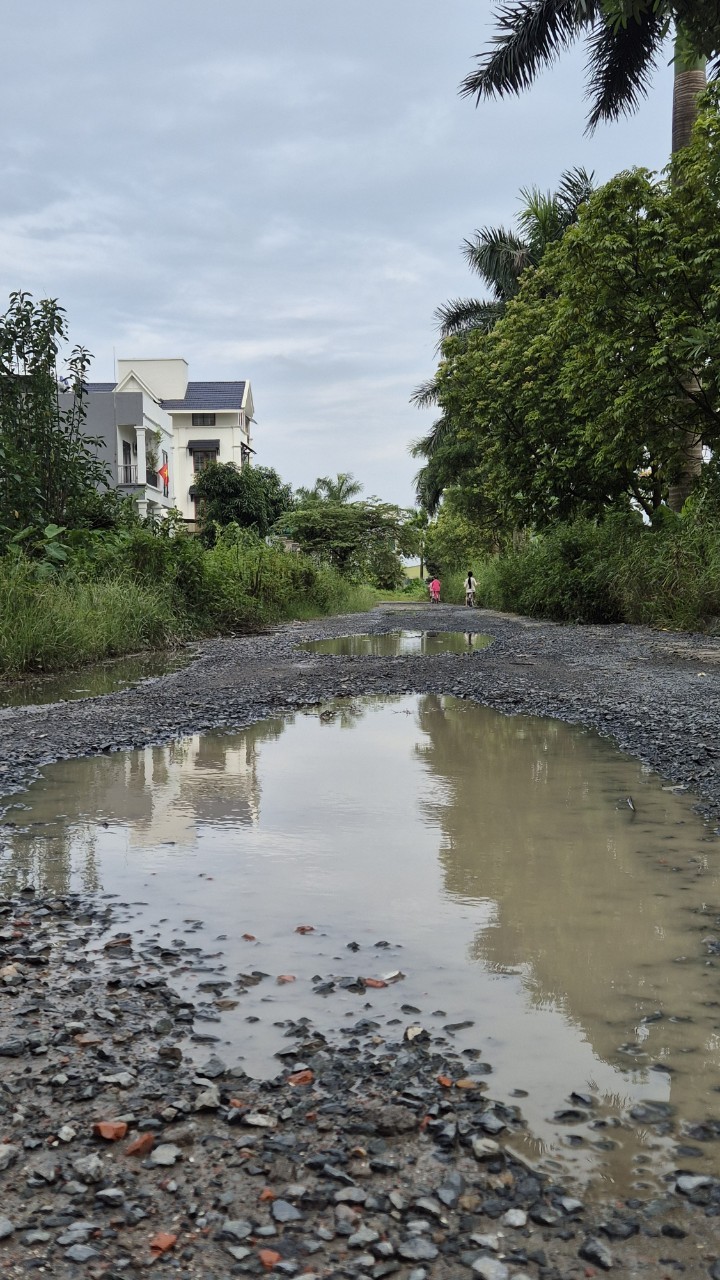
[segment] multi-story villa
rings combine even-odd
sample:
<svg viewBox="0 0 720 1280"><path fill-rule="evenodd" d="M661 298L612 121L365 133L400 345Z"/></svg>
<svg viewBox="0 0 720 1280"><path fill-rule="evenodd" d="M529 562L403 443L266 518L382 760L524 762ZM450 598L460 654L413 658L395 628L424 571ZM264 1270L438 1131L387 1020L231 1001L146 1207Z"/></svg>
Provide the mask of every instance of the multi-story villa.
<svg viewBox="0 0 720 1280"><path fill-rule="evenodd" d="M233 462L239 469L250 462L252 452L250 426L255 414L249 381L188 382L188 363L182 358L118 360L116 383L89 383L85 432L100 439L100 455L107 464L116 486L135 498L141 515L161 516L172 507L177 507L189 523L197 518L194 478L208 461Z"/></svg>

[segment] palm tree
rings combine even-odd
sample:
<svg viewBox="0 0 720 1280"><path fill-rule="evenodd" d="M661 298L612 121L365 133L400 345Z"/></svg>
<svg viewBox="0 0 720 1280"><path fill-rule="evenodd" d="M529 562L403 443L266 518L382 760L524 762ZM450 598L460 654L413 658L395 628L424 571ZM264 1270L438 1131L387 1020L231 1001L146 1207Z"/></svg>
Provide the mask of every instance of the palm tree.
<svg viewBox="0 0 720 1280"><path fill-rule="evenodd" d="M355 481L351 473L337 473L335 480L327 476L318 478L312 489L302 488L297 489L297 495L303 503L324 501L339 503L348 503L362 492L363 486L360 482Z"/></svg>
<svg viewBox="0 0 720 1280"><path fill-rule="evenodd" d="M521 275L527 267L537 265L548 246L562 236L567 227L577 220L580 207L588 200L594 188L594 176L580 167L563 172L557 191L544 193L535 187L523 189L520 194L522 206L517 218L517 231L499 228L485 227L475 232L473 237L464 241L463 252L469 266L483 281L492 295L491 300L455 299L437 309L435 315L441 339L475 330L489 331L503 314L507 302L517 294ZM422 403L422 387L413 398L416 403Z"/></svg>
<svg viewBox="0 0 720 1280"><path fill-rule="evenodd" d="M589 198L594 188L594 175L579 167L563 172L557 191L544 193L535 187L523 189L520 194L523 203L517 218L517 231L486 227L464 242L463 253L471 269L481 277L493 296L491 300L455 299L438 308L435 313L441 340L477 331L488 332L503 315L507 304L518 293L522 272L538 264L549 245L561 238L567 228L577 221L580 208ZM425 464L416 477L417 499L421 506L432 514L437 510L443 490L440 468L432 466L432 459L453 430L449 419L443 415L435 421L427 435L413 443L410 456L425 459ZM420 385L410 399L420 409L439 403L439 388L435 377Z"/></svg>
<svg viewBox="0 0 720 1280"><path fill-rule="evenodd" d="M673 152L687 144L695 117L697 98L705 84L705 55L688 23L676 20L681 7L670 0L636 0L631 11L623 0L516 0L515 5L501 9L498 16L498 31L489 54L478 55L479 67L462 82L461 92L476 99L518 93L531 85L540 71L555 62L559 54L581 36L586 36L588 52L588 127L591 132L600 121L611 120L637 109L641 98L646 95L651 76L661 54L671 22L675 19L675 105L673 125ZM702 7L702 0L684 4L685 17ZM716 19L715 39L720 43L720 20Z"/></svg>
<svg viewBox="0 0 720 1280"><path fill-rule="evenodd" d="M671 24L675 22L674 79L672 138L673 155L689 143L697 112L697 101L706 84L706 51L720 47L720 15L716 4L713 13L706 0L633 0L631 6L627 0L516 0L514 5L500 9L494 46L487 55L478 55L479 67L462 82L461 92L476 99L521 92L533 82L540 70L552 64L561 52L584 35L588 51L588 127L591 132L601 120L613 120L636 109L647 88ZM685 459L682 478L670 490L669 505L679 511L692 488L702 463L702 444L696 433L688 431L683 450ZM688 386L695 384L694 375L688 374Z"/></svg>

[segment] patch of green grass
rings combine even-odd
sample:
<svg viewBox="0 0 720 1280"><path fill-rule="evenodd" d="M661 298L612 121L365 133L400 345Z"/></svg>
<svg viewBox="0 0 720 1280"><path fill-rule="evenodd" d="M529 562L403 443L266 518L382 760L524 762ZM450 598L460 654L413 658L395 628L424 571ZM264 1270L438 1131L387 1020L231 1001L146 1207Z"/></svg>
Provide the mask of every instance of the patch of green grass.
<svg viewBox="0 0 720 1280"><path fill-rule="evenodd" d="M62 580L34 581L23 563L19 562L0 574L0 671L4 676L36 671L57 671L138 650L167 647L187 633L187 621L177 616L160 588L148 587L125 577L114 576L98 581L66 582Z"/></svg>
<svg viewBox="0 0 720 1280"><path fill-rule="evenodd" d="M346 581L333 569L249 538L236 545L220 543L208 551L195 539L159 537L142 528L115 543L100 543L96 552L83 544L82 554L57 573L40 576L37 564L21 555L0 558L0 676L17 676L38 671L59 672L108 658L144 650L161 649L192 636L258 631L284 620L367 610L377 601L373 589Z"/></svg>

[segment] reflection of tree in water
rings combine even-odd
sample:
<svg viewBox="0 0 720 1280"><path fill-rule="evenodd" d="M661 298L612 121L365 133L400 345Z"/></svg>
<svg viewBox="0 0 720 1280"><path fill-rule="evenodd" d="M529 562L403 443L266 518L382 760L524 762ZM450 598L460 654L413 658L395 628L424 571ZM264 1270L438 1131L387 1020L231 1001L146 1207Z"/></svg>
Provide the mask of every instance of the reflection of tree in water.
<svg viewBox="0 0 720 1280"><path fill-rule="evenodd" d="M633 1061L618 1054L618 1045L633 1038L638 1017L660 1006L670 1015L696 1012L700 1025L689 1031L665 1022L654 1025L650 1062L665 1050L680 1069L672 1085L673 1100L700 1092L698 1077L720 1066L720 1053L702 1008L702 968L672 963L674 956L688 952L687 914L697 895L677 892L695 883L695 867L669 881L657 861L677 846L664 842L681 813L671 807L679 803L643 781L640 766L617 757L599 739L547 720L505 717L474 705L432 696L421 698L418 721L428 740L417 749L433 783L422 803L427 817L443 831L439 854L447 895L460 901L486 900L494 904L491 924L479 932L472 945L472 956L494 970L523 967L522 978L535 1004L555 1006L583 1029L599 1058L631 1068ZM702 829L688 821L683 830L682 867L692 853L707 854ZM617 797L643 789L636 817ZM689 1041L698 1052L681 1060L674 1053ZM704 880L702 896L719 896ZM663 1096L668 1086L658 1080L658 1096Z"/></svg>
<svg viewBox="0 0 720 1280"><path fill-rule="evenodd" d="M353 727L363 719L369 710L368 700L361 701L353 699L336 699L311 714L316 714L322 725L333 724L338 725L343 729L349 729Z"/></svg>
<svg viewBox="0 0 720 1280"><path fill-rule="evenodd" d="M32 882L39 890L66 892L72 887L90 892L101 888L97 859L105 828L129 827L130 844L141 848L162 842L187 843L196 841L196 824L229 820L234 824L252 824L258 821L261 797L258 763L261 744L278 739L289 722L288 718L262 721L239 733L197 735L167 745L64 762L48 767L40 780L26 794L30 809L24 816L28 830L8 831L8 846L0 852L0 885L6 894Z"/></svg>

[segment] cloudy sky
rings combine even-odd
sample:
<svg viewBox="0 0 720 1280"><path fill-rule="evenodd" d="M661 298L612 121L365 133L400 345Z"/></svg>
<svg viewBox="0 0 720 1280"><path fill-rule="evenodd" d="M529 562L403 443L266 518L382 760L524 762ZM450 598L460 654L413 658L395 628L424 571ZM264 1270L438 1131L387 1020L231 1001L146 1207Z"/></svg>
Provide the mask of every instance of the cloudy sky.
<svg viewBox="0 0 720 1280"><path fill-rule="evenodd" d="M59 298L68 311L72 338L94 352L93 377L112 379L114 358L183 355L194 379L250 378L255 398L257 462L274 466L296 486L323 474L352 471L369 492L407 505L417 465L406 450L433 420L408 404L410 393L434 368L433 309L448 298L477 292L458 248L477 226L512 221L521 186L553 187L563 169L582 164L604 179L632 164L661 168L669 151L671 72L662 66L639 115L584 138L581 50L561 62L521 99L475 106L457 96L457 86L492 36L491 0L62 0L29 0L7 7L0 58L0 142L3 177L0 205L0 305L12 288Z"/></svg>

